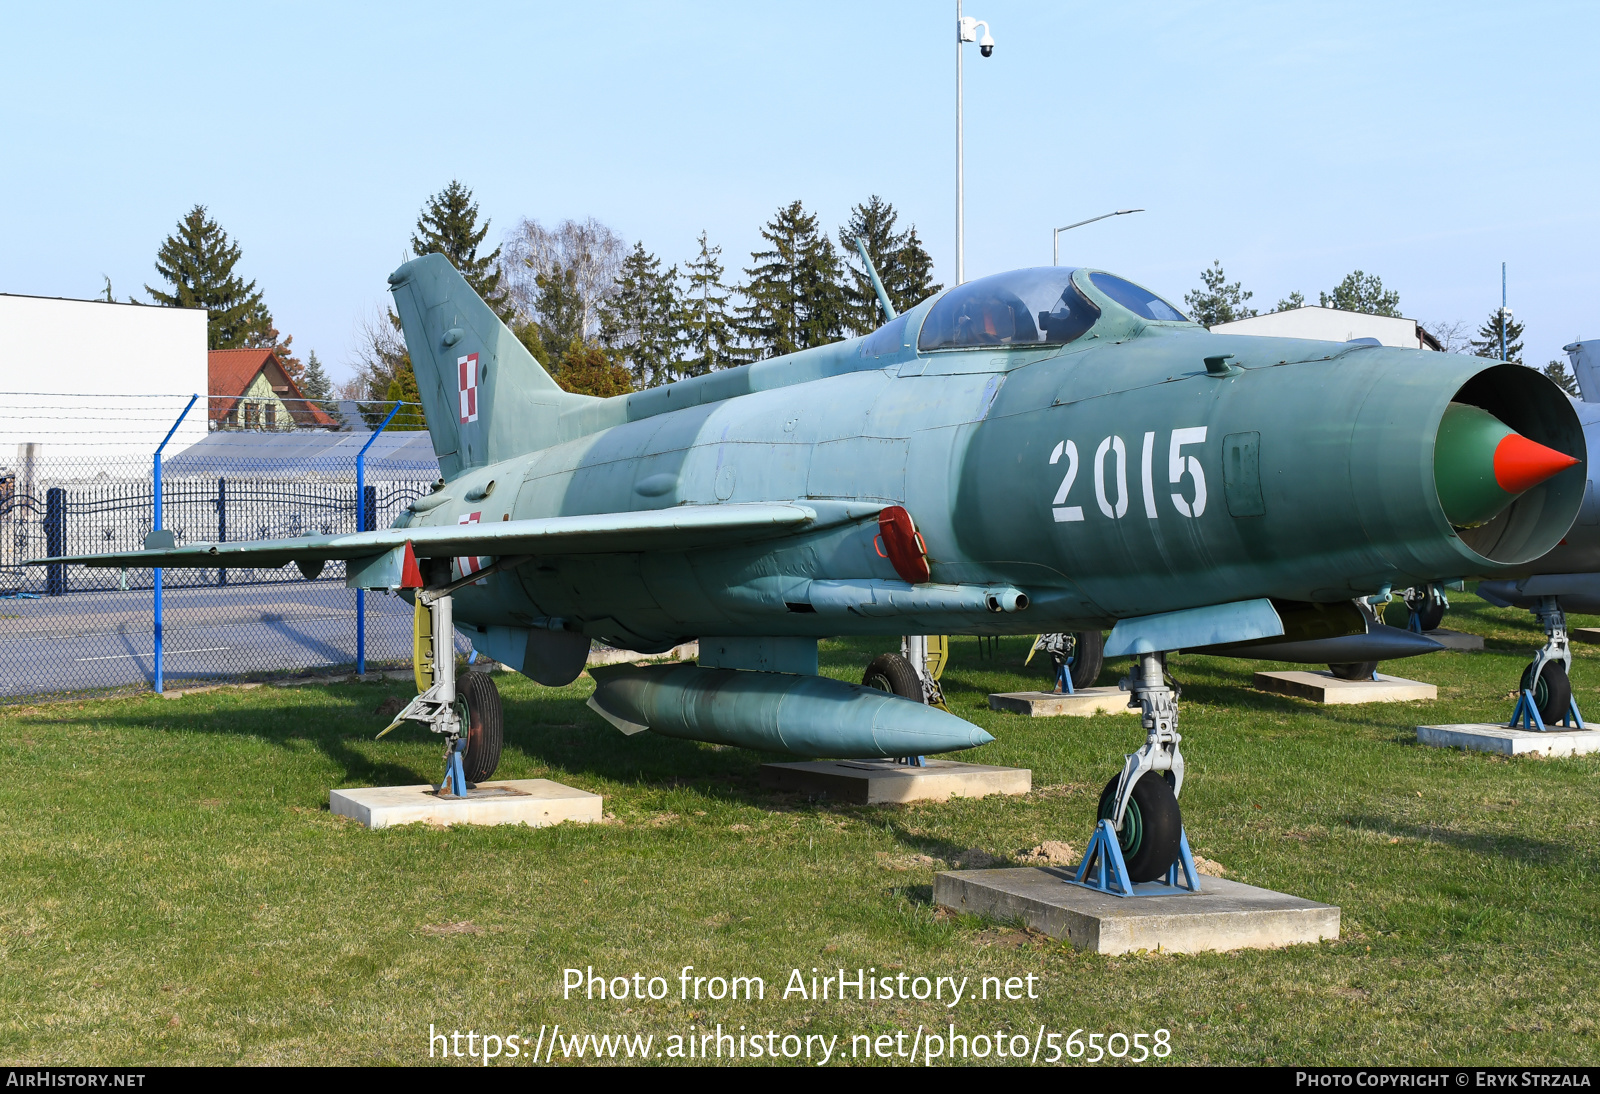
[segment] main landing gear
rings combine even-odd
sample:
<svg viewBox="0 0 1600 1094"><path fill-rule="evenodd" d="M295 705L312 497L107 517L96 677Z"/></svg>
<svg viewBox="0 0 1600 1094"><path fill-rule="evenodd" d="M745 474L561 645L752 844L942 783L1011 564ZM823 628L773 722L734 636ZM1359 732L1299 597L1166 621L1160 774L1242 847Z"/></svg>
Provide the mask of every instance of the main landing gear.
<svg viewBox="0 0 1600 1094"><path fill-rule="evenodd" d="M1542 731L1555 724L1580 729L1585 726L1577 705L1572 696L1569 674L1571 655L1564 613L1556 596L1545 596L1532 610L1546 630L1546 643L1523 673L1519 687L1519 696L1510 726Z"/></svg>
<svg viewBox="0 0 1600 1094"><path fill-rule="evenodd" d="M1136 896L1133 885L1164 880L1168 890L1199 892L1200 885L1184 830L1178 800L1184 780L1184 762L1180 749L1176 685L1169 686L1164 653L1143 653L1125 685L1132 693L1132 705L1140 705L1147 741L1136 753L1127 756L1123 771L1108 783L1100 796L1095 833L1073 882L1119 896Z"/></svg>
<svg viewBox="0 0 1600 1094"><path fill-rule="evenodd" d="M503 712L495 683L484 673L469 672L458 683L454 656L452 599L450 594L424 590L417 593L414 621L414 669L419 693L378 736L382 737L405 721L419 722L446 738L444 753L445 776L438 789L440 798L465 798L475 784L491 777L499 762L503 740Z"/></svg>

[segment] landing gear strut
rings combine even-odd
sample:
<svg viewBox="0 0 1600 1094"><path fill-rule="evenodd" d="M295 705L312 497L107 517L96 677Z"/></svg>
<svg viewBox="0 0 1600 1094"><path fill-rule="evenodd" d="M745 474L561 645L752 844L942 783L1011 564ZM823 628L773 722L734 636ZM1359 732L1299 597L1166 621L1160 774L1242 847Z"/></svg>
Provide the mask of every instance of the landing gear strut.
<svg viewBox="0 0 1600 1094"><path fill-rule="evenodd" d="M495 683L484 673L470 673L458 685L454 653L453 602L448 592L424 589L416 594L415 667L419 692L378 737L382 737L405 721L419 722L445 737L445 775L438 789L441 797L463 799L478 781L489 778L498 764L503 738L503 715Z"/></svg>
<svg viewBox="0 0 1600 1094"><path fill-rule="evenodd" d="M1519 699L1509 726L1515 728L1520 725L1542 731L1555 724L1580 729L1585 727L1576 703L1572 698L1569 674L1571 655L1564 612L1555 596L1544 596L1532 611L1546 631L1546 643L1522 674Z"/></svg>
<svg viewBox="0 0 1600 1094"><path fill-rule="evenodd" d="M1199 892L1198 877L1183 829L1178 797L1184 780L1184 762L1179 746L1177 692L1165 671L1165 654L1144 652L1124 685L1132 692L1132 701L1141 707L1147 741L1136 753L1128 755L1122 772L1107 784L1100 797L1095 834L1073 881L1117 896L1135 896L1133 885L1165 878L1168 887Z"/></svg>

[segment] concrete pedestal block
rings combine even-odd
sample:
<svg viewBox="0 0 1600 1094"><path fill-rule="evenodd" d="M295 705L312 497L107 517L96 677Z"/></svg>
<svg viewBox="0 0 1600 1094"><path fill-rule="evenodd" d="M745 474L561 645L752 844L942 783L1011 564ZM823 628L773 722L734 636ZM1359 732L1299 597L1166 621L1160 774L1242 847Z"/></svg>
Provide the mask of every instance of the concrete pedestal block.
<svg viewBox="0 0 1600 1094"><path fill-rule="evenodd" d="M994 794L1022 795L1031 791L1031 770L965 763L929 758L925 767L915 767L877 760L824 761L763 764L760 769L760 785L765 789L827 797L833 800L853 804L882 804L918 801L942 801L958 797L976 798Z"/></svg>
<svg viewBox="0 0 1600 1094"><path fill-rule="evenodd" d="M1380 674L1376 680L1345 680L1334 677L1329 671L1259 671L1254 674L1253 686L1259 690L1300 698L1327 705L1335 705L1437 699L1436 685Z"/></svg>
<svg viewBox="0 0 1600 1094"><path fill-rule="evenodd" d="M336 815L347 816L373 829L419 822L441 825L463 824L486 825L517 824L539 827L565 822L592 823L602 820L602 796L543 779L493 781L480 784L465 799L441 798L432 785L343 789L330 791L330 810Z"/></svg>
<svg viewBox="0 0 1600 1094"><path fill-rule="evenodd" d="M1425 636L1450 649L1469 651L1477 651L1485 648L1485 639L1481 636L1442 628L1425 632Z"/></svg>
<svg viewBox="0 0 1600 1094"><path fill-rule="evenodd" d="M1570 640L1588 643L1600 643L1600 628L1586 627L1568 629Z"/></svg>
<svg viewBox="0 0 1600 1094"><path fill-rule="evenodd" d="M1450 724L1417 727L1418 743L1426 745L1449 748L1462 748L1511 755L1535 755L1557 758L1575 756L1600 751L1600 731L1554 728L1544 732L1515 729L1499 724Z"/></svg>
<svg viewBox="0 0 1600 1094"><path fill-rule="evenodd" d="M1205 875L1201 893L1121 898L1067 883L1073 871L1055 868L1015 868L938 873L934 882L934 902L959 913L977 914L1003 921L1023 920L1028 926L1090 952L1114 955L1139 950L1190 952L1272 948L1339 937L1340 908Z"/></svg>
<svg viewBox="0 0 1600 1094"><path fill-rule="evenodd" d="M1139 714L1139 707L1128 707L1129 694L1116 687L1096 687L1081 689L1072 695L1044 692L995 693L988 696L991 710L1017 713L1035 717L1074 716L1088 717L1097 713L1118 714Z"/></svg>

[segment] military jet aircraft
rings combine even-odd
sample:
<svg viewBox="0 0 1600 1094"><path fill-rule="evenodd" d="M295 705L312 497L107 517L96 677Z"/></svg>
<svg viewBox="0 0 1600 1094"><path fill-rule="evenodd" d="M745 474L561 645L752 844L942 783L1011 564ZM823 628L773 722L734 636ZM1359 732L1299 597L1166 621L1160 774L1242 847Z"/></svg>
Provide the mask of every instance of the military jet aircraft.
<svg viewBox="0 0 1600 1094"><path fill-rule="evenodd" d="M566 685L583 670L591 639L651 652L698 637L699 663L598 669L591 706L616 728L814 756L906 756L967 748L992 739L978 727L932 706L818 676L817 639L837 635L1028 634L1111 628L1104 653L1137 658L1128 683L1147 737L1101 795L1135 882L1160 877L1179 854L1184 766L1164 654L1173 650L1358 632L1351 597L1470 575L1510 573L1557 545L1578 512L1585 484L1585 439L1570 402L1548 378L1520 366L1364 345L1210 334L1152 292L1109 272L1084 268L1028 268L960 284L919 304L868 335L609 399L565 393L440 255L408 261L389 277L443 478L388 530L248 543L196 543L43 562L119 567L299 566L308 577L344 559L350 586L413 596L426 631L445 637L457 626L484 652L546 685ZM470 673L459 687L449 655L403 714L449 739L454 791L493 772L500 745L499 704L487 675Z"/></svg>

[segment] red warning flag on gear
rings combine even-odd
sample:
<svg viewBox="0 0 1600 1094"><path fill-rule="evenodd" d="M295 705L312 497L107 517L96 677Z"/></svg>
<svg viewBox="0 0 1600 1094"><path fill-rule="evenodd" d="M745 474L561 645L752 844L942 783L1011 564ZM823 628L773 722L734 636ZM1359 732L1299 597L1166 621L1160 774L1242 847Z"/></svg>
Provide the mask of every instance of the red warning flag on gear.
<svg viewBox="0 0 1600 1094"><path fill-rule="evenodd" d="M459 389L459 420L461 424L478 421L478 391L479 355L475 353L458 357Z"/></svg>
<svg viewBox="0 0 1600 1094"><path fill-rule="evenodd" d="M408 540L405 544L402 563L401 588L422 588L424 583L422 578L412 542Z"/></svg>

